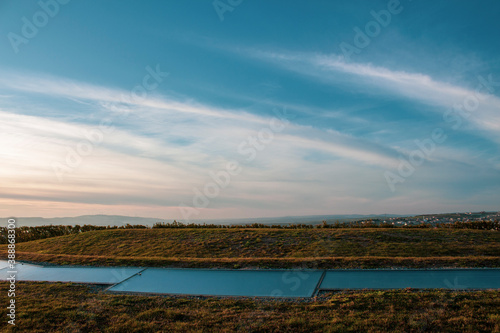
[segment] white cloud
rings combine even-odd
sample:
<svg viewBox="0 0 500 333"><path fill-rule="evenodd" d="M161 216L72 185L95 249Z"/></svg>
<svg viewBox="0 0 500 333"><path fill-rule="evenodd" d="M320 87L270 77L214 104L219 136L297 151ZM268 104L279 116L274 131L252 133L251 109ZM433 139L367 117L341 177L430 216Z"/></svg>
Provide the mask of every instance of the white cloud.
<svg viewBox="0 0 500 333"><path fill-rule="evenodd" d="M172 130L180 135L179 127L197 142L220 137L224 148L229 144L238 145L244 138L240 134L246 131L250 133L257 131L269 125L271 118L255 115L239 110L226 110L212 107L193 102L180 102L157 95L151 95L124 108L123 101L128 99L120 96L128 95L126 91L101 87L59 78L48 78L17 76L10 76L0 78L0 83L8 88L25 92L76 99L98 102L106 110L111 112L112 119L120 121L124 118L116 115L125 109L132 112L133 121L140 120L142 116L150 121L145 121L143 130L147 132L149 127L161 124L167 124L167 132ZM378 165L382 166L395 165L394 152L379 150L373 150L373 145L341 134L330 135L324 140L312 139L311 136L317 136L316 132L322 131L295 124L290 124L288 130L296 133L287 137L293 143L299 143L303 148L307 146L372 165ZM146 145L151 140L143 139L129 142L132 148ZM152 147L147 150L153 153L162 150L157 145L156 150ZM67 135L74 135L74 128L69 128ZM134 121L133 126L141 125ZM151 115L155 115L156 119L151 119ZM116 141L122 140L116 135Z"/></svg>
<svg viewBox="0 0 500 333"><path fill-rule="evenodd" d="M368 205L386 189L385 181L381 175L382 168L394 168L399 162L396 150L333 130L322 130L292 122L263 150L258 152L255 161L248 163L237 151L239 144L268 126L271 118L238 111L220 109L193 102L181 102L156 95L132 105L121 104L120 97L125 91L89 85L73 81L70 85L64 80L30 78L30 85L23 85L20 78L8 81L0 80L0 84L34 98L38 95L66 98L76 105L83 101L96 117L91 122L81 123L53 116L62 112L51 112L51 119L42 115L22 115L24 99L20 99L13 111L12 103L0 110L0 142L5 143L0 150L3 163L0 173L2 188L0 199L11 207L26 207L20 202L31 203L40 212L44 202L53 206L58 202L79 212L88 211L89 207L108 205L114 213L128 205L141 212L148 206L157 217L160 211L172 213L172 208L183 202L191 205L194 187L202 189L206 183L212 181L207 172L220 170L228 160L235 159L242 163L244 171L234 179L199 217L223 216L240 208L243 216L260 215L273 215L273 206L278 208L274 212L285 212L287 207L294 206L290 212L302 213L355 212L355 205ZM82 163L65 176L62 183L58 182L52 166L54 160L64 164L69 149L75 149L80 142L87 140L85 134L98 128L99 120L109 116L113 119L114 131L104 135L102 142L94 145L92 153L83 157ZM331 156L331 160L307 160L305 156L318 151ZM44 108L59 107L41 99ZM120 117L124 108L131 111L127 117Z"/></svg>
<svg viewBox="0 0 500 333"><path fill-rule="evenodd" d="M462 120L461 127L466 130L462 123L474 123L475 129L484 130L487 137L498 143L500 142L500 115L498 111L500 107L500 98L491 94L492 90L498 89L500 79L488 77L480 78L473 84L474 89L467 88L436 80L425 74L391 70L387 68L366 64L346 62L338 55L324 55L312 53L280 53L251 50L247 50L239 54L257 58L264 61L269 61L288 70L298 72L304 75L314 77L320 80L337 84L339 80L346 80L344 76L339 77L339 72L357 79L349 84L370 86L378 92L382 90L386 94L394 94L426 104L439 107L439 109L429 108L430 112L440 112L441 114L457 105L464 110L462 114L471 114L465 117L455 111L454 115ZM493 81L493 85L486 86L481 83ZM451 121L450 127L457 122Z"/></svg>

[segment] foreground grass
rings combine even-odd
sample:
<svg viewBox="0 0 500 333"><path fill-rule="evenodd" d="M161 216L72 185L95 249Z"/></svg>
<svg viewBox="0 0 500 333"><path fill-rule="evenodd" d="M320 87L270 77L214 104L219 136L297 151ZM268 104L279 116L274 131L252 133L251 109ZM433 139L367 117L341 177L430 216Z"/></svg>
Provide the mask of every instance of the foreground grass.
<svg viewBox="0 0 500 333"><path fill-rule="evenodd" d="M457 292L440 290L424 291L401 290L397 291L356 291L324 294L315 299L307 300L273 300L246 298L199 298L119 295L106 293L96 287L75 284L18 282L16 295L17 311L16 330L24 332L234 332L419 332L425 331L440 332L500 332L500 291ZM6 322L6 308L1 306L0 316L6 325L1 325L3 332L15 331ZM8 300L5 292L0 297L1 304L7 304ZM6 282L0 282L3 291L8 288Z"/></svg>
<svg viewBox="0 0 500 333"><path fill-rule="evenodd" d="M369 268L399 266L404 267L500 267L500 232L485 230L402 229L304 229L300 230L266 229L134 229L93 231L16 244L18 260L40 261L63 264L161 266L184 267L224 267L228 268L257 267L289 268L293 267L326 268ZM7 246L3 244L0 248L5 255Z"/></svg>

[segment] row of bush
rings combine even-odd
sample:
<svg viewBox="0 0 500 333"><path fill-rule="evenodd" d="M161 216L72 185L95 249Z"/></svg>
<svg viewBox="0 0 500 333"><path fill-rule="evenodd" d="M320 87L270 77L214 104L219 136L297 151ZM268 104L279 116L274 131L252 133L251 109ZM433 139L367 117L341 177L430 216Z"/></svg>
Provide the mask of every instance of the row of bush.
<svg viewBox="0 0 500 333"><path fill-rule="evenodd" d="M463 229L494 230L500 230L500 221L480 221L460 222L433 224L427 223L403 225L388 223L381 223L374 220L362 220L364 221L344 222L337 222L330 224L323 220L321 224L293 224L283 225L285 224L275 225L263 224L257 223L241 225L200 224L191 223L187 224L175 221L170 223L159 222L154 224L152 228L209 228L207 229L217 228L221 229L228 228L261 228L294 229L334 228L440 228Z"/></svg>
<svg viewBox="0 0 500 333"><path fill-rule="evenodd" d="M312 229L316 227L315 225L311 224L299 224L279 225L275 225L256 223L250 224L232 225L210 224L197 224L193 223L185 224L181 222L174 221L173 223L169 223L159 222L154 224L152 228L202 228L211 229L215 228L219 229L258 228L266 228L273 229L271 228L286 229Z"/></svg>
<svg viewBox="0 0 500 333"><path fill-rule="evenodd" d="M16 241L17 243L59 236L74 234L96 230L119 229L145 229L148 227L141 225L132 225L128 224L123 226L107 226L85 225L82 226L78 225L73 226L69 225L56 225L34 226L25 226L16 228ZM0 227L0 244L7 244L7 239L8 231L7 227Z"/></svg>
<svg viewBox="0 0 500 333"><path fill-rule="evenodd" d="M192 223L186 224L175 221L171 223L165 223L159 222L154 224L151 228L194 228L217 229L252 228L300 229L329 228L437 228L460 229L493 230L500 230L500 221L479 221L432 224L425 223L413 225L395 225L387 223L378 223L372 220L360 221L329 224L325 221L318 225L308 224L270 225L257 223L242 225L197 224ZM16 228L16 242L23 242L53 237L80 233L89 231L98 230L127 229L145 229L149 228L148 226L127 224L119 227L115 226L76 225L74 226L67 225L27 226ZM5 227L0 227L0 244L7 244L8 229Z"/></svg>
<svg viewBox="0 0 500 333"><path fill-rule="evenodd" d="M500 229L500 223L499 219L494 221L478 221L462 222L446 223L438 225L438 227L446 228L461 229L467 229L490 230L495 230L499 231Z"/></svg>

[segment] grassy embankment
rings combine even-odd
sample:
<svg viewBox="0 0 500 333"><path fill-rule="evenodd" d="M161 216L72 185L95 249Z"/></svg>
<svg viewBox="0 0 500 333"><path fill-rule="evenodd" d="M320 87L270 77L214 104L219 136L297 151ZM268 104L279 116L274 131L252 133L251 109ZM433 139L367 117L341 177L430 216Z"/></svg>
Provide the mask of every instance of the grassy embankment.
<svg viewBox="0 0 500 333"><path fill-rule="evenodd" d="M36 332L239 332L423 332L500 332L500 290L466 292L438 290L351 291L323 294L313 299L286 301L273 299L152 296L119 295L106 293L96 286L54 283L18 282L16 286L16 299L17 331ZM302 267L306 268L388 267L392 266L411 267L500 267L500 235L499 231L424 229L306 229L300 230L252 229L126 229L93 231L16 244L18 259L63 264L202 267ZM0 295L0 304L8 304L7 292ZM1 307L0 316L6 321L6 307ZM7 291L7 284L0 281L1 288ZM6 323L1 331L12 331ZM4 258L7 245L1 245Z"/></svg>
<svg viewBox="0 0 500 333"><path fill-rule="evenodd" d="M500 267L500 232L487 230L448 229L376 229L155 229L98 230L16 244L17 260L79 265L106 265L239 268L250 267L275 268L324 268L429 267ZM2 257L6 257L6 245L1 245Z"/></svg>
<svg viewBox="0 0 500 333"><path fill-rule="evenodd" d="M18 282L17 288L16 331L23 332L233 332L444 332L500 332L500 316L498 312L500 305L500 291L459 292L438 290L426 291L355 291L323 294L315 299L290 301L262 300L247 298L201 298L119 295L104 293L96 287L75 284ZM6 322L6 306L1 306L0 316L5 322L2 326L2 332L15 332ZM8 304L7 293L1 293L0 304ZM1 290L7 290L7 283L0 282Z"/></svg>

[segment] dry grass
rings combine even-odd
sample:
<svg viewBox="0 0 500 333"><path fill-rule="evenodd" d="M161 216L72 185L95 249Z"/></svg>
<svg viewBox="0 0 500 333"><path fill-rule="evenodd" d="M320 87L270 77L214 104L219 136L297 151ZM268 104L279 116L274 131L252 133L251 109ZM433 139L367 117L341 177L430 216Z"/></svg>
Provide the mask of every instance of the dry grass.
<svg viewBox="0 0 500 333"><path fill-rule="evenodd" d="M136 229L92 231L17 244L18 260L41 261L64 264L121 265L187 267L227 267L231 268L248 267L301 267L314 265L319 268L389 267L393 266L412 267L500 267L500 232L479 230L403 229L304 229L300 230L262 229ZM1 245L1 249L5 256L6 245Z"/></svg>
<svg viewBox="0 0 500 333"><path fill-rule="evenodd" d="M25 332L240 332L437 332L500 332L500 317L497 312L500 307L500 291L457 292L440 290L426 291L358 291L324 294L315 299L286 301L245 298L198 298L151 296L135 296L107 294L95 287L74 284L18 282L16 331ZM7 294L2 292L0 299L1 304L7 304ZM0 309L0 317L6 318L6 307ZM14 332L9 327L3 325L2 332ZM0 282L3 290L7 287L6 282Z"/></svg>
<svg viewBox="0 0 500 333"><path fill-rule="evenodd" d="M437 268L500 267L500 257L427 257L423 258L413 257L323 257L297 258L177 258L98 256L75 255L41 254L26 252L17 252L18 260L36 263L45 263L61 265L121 266L150 267L206 268L228 268L232 269L255 268L288 268L321 269L360 268L384 268L395 267L418 268Z"/></svg>
<svg viewBox="0 0 500 333"><path fill-rule="evenodd" d="M403 290L389 291L357 291L325 294L315 299L299 300L283 300L243 298L216 298L141 296L107 294L97 287L73 284L17 282L17 331L25 332L309 332L500 332L500 291L457 292L442 290L420 291ZM316 229L308 230L248 229L163 229L141 230L133 229L95 231L17 244L17 259L65 264L195 267L343 268L408 267L500 267L500 233L493 231L465 230L375 229ZM7 294L2 292L0 303L7 304ZM0 316L6 318L6 307L1 307ZM2 331L13 331L11 327L3 326ZM7 286L6 282L0 282L5 291ZM0 247L5 255L6 245Z"/></svg>

